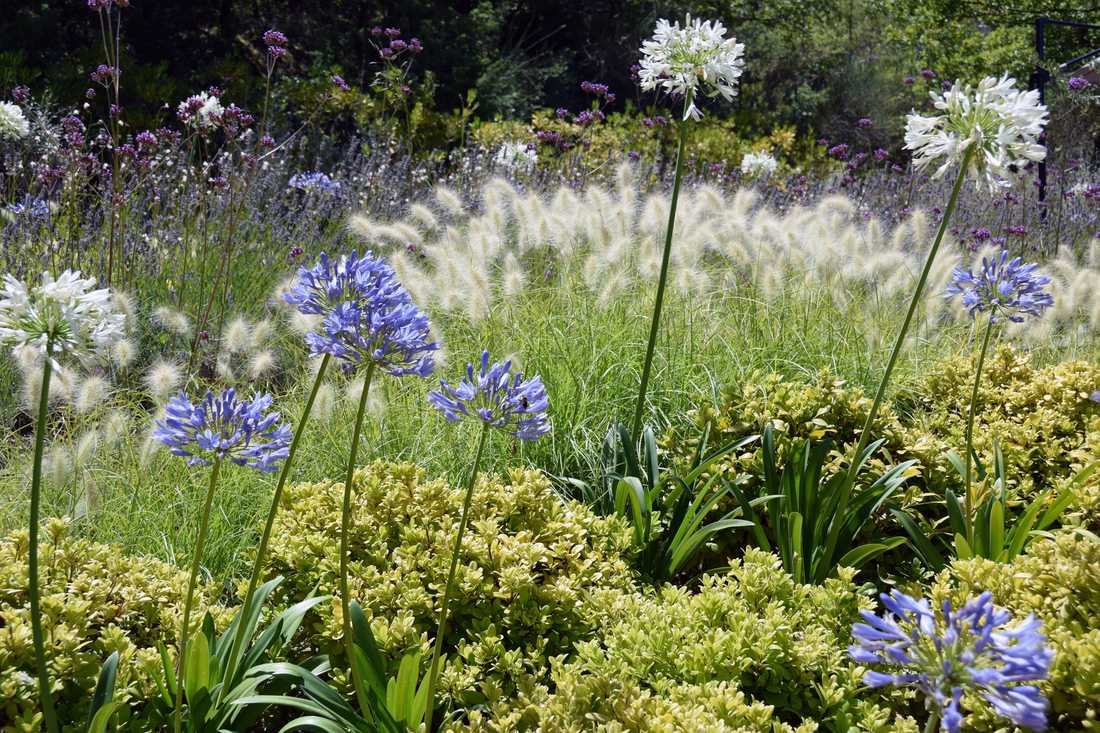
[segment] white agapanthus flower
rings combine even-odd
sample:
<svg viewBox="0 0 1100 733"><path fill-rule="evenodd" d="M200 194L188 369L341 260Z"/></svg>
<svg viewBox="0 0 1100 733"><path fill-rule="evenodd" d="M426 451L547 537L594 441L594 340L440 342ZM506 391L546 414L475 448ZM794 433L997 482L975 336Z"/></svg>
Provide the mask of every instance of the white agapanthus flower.
<svg viewBox="0 0 1100 733"><path fill-rule="evenodd" d="M495 162L497 166L510 170L516 170L529 171L537 162L537 152L530 147L513 142L506 142L499 149L495 156Z"/></svg>
<svg viewBox="0 0 1100 733"><path fill-rule="evenodd" d="M206 92L201 92L190 97L179 104L177 115L184 122L200 129L212 129L217 127L222 121L224 110L219 98Z"/></svg>
<svg viewBox="0 0 1100 733"><path fill-rule="evenodd" d="M1006 74L1002 78L986 77L974 88L957 82L943 95L932 92L933 105L941 113L927 117L913 113L908 115L904 146L913 152L913 162L918 170L939 165L932 177L939 178L960 162L968 149L973 149L966 172L974 175L992 190L1010 185L1014 170L1045 158L1046 148L1037 142L1047 121L1047 108L1039 102L1038 90L1023 91L1016 88L1014 79Z"/></svg>
<svg viewBox="0 0 1100 733"><path fill-rule="evenodd" d="M700 119L701 114L694 102L698 92L713 98L719 96L728 101L735 97L744 64L743 56L744 44L737 43L735 37L725 38L726 28L719 22L694 20L688 15L683 28L677 23L671 24L665 19L659 20L653 38L642 45L639 76L641 88L647 91L661 89L683 97L686 102L684 118Z"/></svg>
<svg viewBox="0 0 1100 733"><path fill-rule="evenodd" d="M16 140L21 139L29 134L29 124L22 110L18 105L8 102L0 102L0 139Z"/></svg>
<svg viewBox="0 0 1100 733"><path fill-rule="evenodd" d="M103 352L124 335L124 316L115 310L109 289L95 289L95 279L81 279L79 271L67 270L55 279L49 272L43 273L41 284L30 289L10 274L5 275L0 293L0 345L25 353L30 349L50 359L55 369L62 368L56 359L64 354L80 360Z"/></svg>
<svg viewBox="0 0 1100 733"><path fill-rule="evenodd" d="M758 152L750 152L744 155L740 165L740 169L743 176L747 178L755 178L768 179L774 174L778 166L778 162L771 154L766 151Z"/></svg>

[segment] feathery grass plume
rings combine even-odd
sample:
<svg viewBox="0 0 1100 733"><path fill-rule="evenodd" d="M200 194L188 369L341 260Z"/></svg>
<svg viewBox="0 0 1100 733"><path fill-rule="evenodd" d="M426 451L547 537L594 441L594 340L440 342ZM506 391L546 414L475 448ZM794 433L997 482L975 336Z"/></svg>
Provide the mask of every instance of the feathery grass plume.
<svg viewBox="0 0 1100 733"><path fill-rule="evenodd" d="M439 221L431 209L424 205L419 203L415 203L410 206L409 214L411 218L418 223L426 230L430 232L439 228Z"/></svg>
<svg viewBox="0 0 1100 733"><path fill-rule="evenodd" d="M168 306L159 306L154 310L152 315L154 322L173 334L182 338L188 338L191 334L191 324L189 318L183 313Z"/></svg>
<svg viewBox="0 0 1100 733"><path fill-rule="evenodd" d="M158 404L163 402L183 383L183 376L181 368L176 364L164 359L157 359L149 369L144 378L145 387L152 398Z"/></svg>
<svg viewBox="0 0 1100 733"><path fill-rule="evenodd" d="M365 215L361 214L355 214L350 217L348 221L348 227L349 231L363 239L368 240L373 240L377 238L377 225L372 219Z"/></svg>
<svg viewBox="0 0 1100 733"><path fill-rule="evenodd" d="M102 430L103 442L106 447L114 447L130 434L131 428L131 420L129 416L121 410L111 410L102 421Z"/></svg>
<svg viewBox="0 0 1100 733"><path fill-rule="evenodd" d="M249 336L247 350L248 353L255 354L264 349L274 332L274 325L271 319L263 318L251 324L251 332Z"/></svg>
<svg viewBox="0 0 1100 733"><path fill-rule="evenodd" d="M269 374L276 364L274 353L269 350L263 350L255 353L251 358L248 365L248 374L250 379L254 380L258 380Z"/></svg>
<svg viewBox="0 0 1100 733"><path fill-rule="evenodd" d="M137 312L137 307L135 299L128 293L116 290L111 293L112 301L112 305L115 311L123 316L124 320L124 326L134 324Z"/></svg>
<svg viewBox="0 0 1100 733"><path fill-rule="evenodd" d="M91 428L83 433L76 442L74 447L72 465L74 472L81 472L93 459L99 444L100 438L99 431L95 428Z"/></svg>
<svg viewBox="0 0 1100 733"><path fill-rule="evenodd" d="M510 252L505 257L503 268L501 287L503 296L508 299L516 298L522 291L525 284L525 278L522 266L514 253Z"/></svg>
<svg viewBox="0 0 1100 733"><path fill-rule="evenodd" d="M235 384L237 381L237 375L233 368L231 357L227 353L222 353L217 355L214 369L215 373L220 380L227 384Z"/></svg>
<svg viewBox="0 0 1100 733"><path fill-rule="evenodd" d="M328 383L324 383L318 388L311 415L322 422L326 422L332 418L336 404L336 393L334 387Z"/></svg>
<svg viewBox="0 0 1100 733"><path fill-rule="evenodd" d="M107 380L97 375L89 375L78 383L73 404L77 412L81 414L88 414L97 408L108 396L109 384Z"/></svg>
<svg viewBox="0 0 1100 733"><path fill-rule="evenodd" d="M229 354L235 354L247 351L251 344L251 323L239 316L232 319L225 328L222 335L222 349Z"/></svg>
<svg viewBox="0 0 1100 733"><path fill-rule="evenodd" d="M321 322L321 317L316 314L308 314L295 310L290 316L288 323L292 331L300 336L304 336L316 330L319 326Z"/></svg>
<svg viewBox="0 0 1100 733"><path fill-rule="evenodd" d="M292 307L285 300L285 296L295 284L297 276L291 275L282 279L273 289L268 299L268 304L287 311L291 311Z"/></svg>
<svg viewBox="0 0 1100 733"><path fill-rule="evenodd" d="M443 186L436 186L433 191L434 198L445 211L452 217L462 217L465 213L464 207L460 197L450 188Z"/></svg>
<svg viewBox="0 0 1100 733"><path fill-rule="evenodd" d="M123 370L129 367L133 362L136 356L137 348L131 340L126 338L122 338L115 342L112 347L111 354L111 359L118 368Z"/></svg>
<svg viewBox="0 0 1100 733"><path fill-rule="evenodd" d="M55 488L62 488L68 485L73 473L71 452L64 445L56 445L48 451L43 460L43 468L48 478L48 483Z"/></svg>

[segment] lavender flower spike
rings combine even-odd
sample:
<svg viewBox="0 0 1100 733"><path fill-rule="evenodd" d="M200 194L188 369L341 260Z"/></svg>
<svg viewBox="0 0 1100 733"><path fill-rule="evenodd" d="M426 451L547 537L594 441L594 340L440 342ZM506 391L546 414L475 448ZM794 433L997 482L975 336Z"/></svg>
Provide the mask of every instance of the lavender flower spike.
<svg viewBox="0 0 1100 733"><path fill-rule="evenodd" d="M1008 259L1008 250L1003 250L997 258L982 258L982 268L976 273L960 268L954 268L952 279L944 294L949 298L961 293L963 304L973 316L978 312L989 312L992 320L996 321L1003 317L1013 322L1023 322L1025 316L1040 316L1045 309L1053 305L1053 297L1044 289L1051 281L1049 277L1036 273L1038 265L1034 263L1022 264L1021 258Z"/></svg>
<svg viewBox="0 0 1100 733"><path fill-rule="evenodd" d="M303 313L323 316L319 328L305 336L312 355L328 354L341 361L344 371L352 371L361 365L372 363L392 376L414 375L426 377L435 369L431 353L439 347L431 338L428 318L415 304L407 290L401 285L391 267L368 251L360 258L354 252L334 263L324 253L312 268L301 268L297 282L283 298Z"/></svg>
<svg viewBox="0 0 1100 733"><path fill-rule="evenodd" d="M941 730L953 733L960 731L964 718L960 705L965 692L981 695L998 714L1025 728L1040 731L1046 728L1047 701L1038 687L1027 683L1045 679L1054 655L1041 632L1041 622L1031 615L1014 627L1005 627L1013 619L1007 610L995 608L988 590L955 612L945 600L939 620L925 599L914 599L897 590L879 596L888 611L881 617L866 611L860 613L865 622L853 625L854 644L848 650L853 660L860 664L885 666L886 671L869 670L863 680L870 688L892 685L917 687L925 696L927 706L939 716Z"/></svg>
<svg viewBox="0 0 1100 733"><path fill-rule="evenodd" d="M213 461L226 459L239 465L246 465L262 472L273 472L287 456L292 435L288 425L279 422L279 412L266 412L273 400L270 395L259 395L249 402L237 399L234 389L230 388L217 397L209 390L201 402L193 405L182 391L168 402L165 418L157 422L153 435L175 455L187 457L189 465L210 465Z"/></svg>
<svg viewBox="0 0 1100 733"><path fill-rule="evenodd" d="M520 373L511 374L511 361L489 365L489 351L483 351L480 372L475 374L473 364L468 364L466 377L454 388L442 379L439 389L430 393L427 400L450 421L458 421L464 418L476 419L494 428L502 430L522 440L532 441L548 433L551 428L547 414L548 399L539 375L525 381Z"/></svg>

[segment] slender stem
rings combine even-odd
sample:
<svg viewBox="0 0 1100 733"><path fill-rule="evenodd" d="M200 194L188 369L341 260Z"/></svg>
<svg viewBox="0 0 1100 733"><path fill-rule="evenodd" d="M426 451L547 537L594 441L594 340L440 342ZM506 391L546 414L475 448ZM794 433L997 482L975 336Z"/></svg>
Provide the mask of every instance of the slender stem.
<svg viewBox="0 0 1100 733"><path fill-rule="evenodd" d="M362 425L366 409L368 396L375 367L375 362L371 361L368 365L360 398L349 453L348 465L344 485L341 519L339 574L339 586L342 621L343 642L356 694L360 695L361 684L357 677L356 668L354 661L354 644L350 616L350 595L348 583L349 534L352 520L351 511L351 502L352 488ZM366 713L365 700L360 699L360 708Z"/></svg>
<svg viewBox="0 0 1100 733"><path fill-rule="evenodd" d="M986 326L978 361L970 403L965 438L965 469L966 523L967 540L973 548L974 542L974 523L976 507L976 498L972 493L972 480L971 471L973 447L972 439L974 422L977 406L980 380L985 359L993 331L994 321L991 315Z"/></svg>
<svg viewBox="0 0 1100 733"><path fill-rule="evenodd" d="M183 699L183 683L190 619L194 593L209 522L213 498L221 466L221 460L217 459L213 463L198 534L193 554L180 634L179 651L177 662L175 705L173 711L173 731L180 733L181 711Z"/></svg>
<svg viewBox="0 0 1100 733"><path fill-rule="evenodd" d="M639 436L653 357L658 331L668 271L678 199L682 177L685 141L688 124L687 120L680 121L674 182L663 254L649 336L632 427L631 435L635 438ZM686 103L691 104L689 98Z"/></svg>
<svg viewBox="0 0 1100 733"><path fill-rule="evenodd" d="M933 710L930 715L924 729L924 733L934 733L938 727L940 720L938 712Z"/></svg>
<svg viewBox="0 0 1100 733"><path fill-rule="evenodd" d="M831 571L833 558L841 527L845 520L847 507L860 465L860 457L869 440L871 430L884 398L889 381L903 346L914 315L920 302L932 267L951 217L955 209L962 184L965 179L967 168L973 154L973 145L964 152L954 184L934 241L929 251L901 328L899 332L853 454L845 480L842 484L840 497L831 521L819 572L815 574L817 580L823 580L824 574Z"/></svg>
<svg viewBox="0 0 1100 733"><path fill-rule="evenodd" d="M254 593L262 574L273 524L279 508L282 492L290 472L299 444L331 358L327 353L323 358L292 439L286 459L283 464L272 498L263 531L260 539L247 590L245 594L224 676L224 683L219 691L218 704L224 699L225 691L233 686L234 678L242 645L245 641L246 623L253 609Z"/></svg>
<svg viewBox="0 0 1100 733"><path fill-rule="evenodd" d="M51 691L45 654L40 599L38 560L38 539L42 465L48 406L48 399L52 370L52 339L47 344L42 377L35 434L30 506L28 567L29 571L29 597L33 642L36 662L41 703L48 733L58 733L59 729Z"/></svg>
<svg viewBox="0 0 1100 733"><path fill-rule="evenodd" d="M469 481L466 489L460 521L453 548L451 561L439 616L430 669L426 699L427 703L426 720L427 729L430 733L434 711L434 695L441 658L442 645L447 625L449 601L453 591L454 581L464 533L467 525L472 496L478 475L480 464L491 426L485 424L482 430Z"/></svg>

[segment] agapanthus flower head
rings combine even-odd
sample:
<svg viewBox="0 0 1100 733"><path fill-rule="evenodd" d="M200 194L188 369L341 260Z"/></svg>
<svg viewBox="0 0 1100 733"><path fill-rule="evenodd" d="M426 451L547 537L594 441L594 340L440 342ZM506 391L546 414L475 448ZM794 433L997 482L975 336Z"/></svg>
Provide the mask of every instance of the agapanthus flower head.
<svg viewBox="0 0 1100 733"><path fill-rule="evenodd" d="M1005 74L1002 78L986 77L975 87L957 82L943 95L933 91L930 95L939 114L924 116L913 113L907 117L905 147L913 152L913 161L918 171L937 165L933 178L939 178L962 160L966 151L971 152L966 173L975 176L991 190L1010 185L1015 172L1029 163L1043 161L1047 150L1038 142L1048 117L1046 107L1040 103L1037 90L1023 91L1016 88L1014 79Z"/></svg>
<svg viewBox="0 0 1100 733"><path fill-rule="evenodd" d="M1002 250L998 257L983 257L981 267L976 273L962 268L954 268L951 282L945 292L945 297L950 298L961 294L963 304L972 315L987 311L995 322L1003 318L1013 322L1022 322L1026 316L1040 316L1045 309L1053 305L1053 298L1044 288L1051 282L1050 277L1037 273L1038 265L1034 263L1024 264L1019 256L1010 260L1008 250Z"/></svg>
<svg viewBox="0 0 1100 733"><path fill-rule="evenodd" d="M955 612L946 600L939 618L925 599L916 599L897 590L879 596L887 611L880 617L867 611L860 612L865 623L855 623L852 632L855 643L848 650L856 663L881 667L865 673L864 683L875 688L890 685L917 687L925 696L926 705L939 715L941 730L958 733L964 720L960 704L965 692L982 696L999 715L1029 729L1042 730L1046 727L1047 701L1037 686L1025 683L1045 680L1054 655L1041 632L1041 621L1030 615L1016 626L1007 626L1012 620L1010 612L995 607L988 590Z"/></svg>
<svg viewBox="0 0 1100 733"><path fill-rule="evenodd" d="M29 133L29 124L22 110L18 105L8 102L0 102L0 139L17 140L26 137Z"/></svg>
<svg viewBox="0 0 1100 733"><path fill-rule="evenodd" d="M743 157L740 165L740 169L743 176L750 178L759 178L765 180L771 177L775 172L779 164L772 155L766 151L752 152L746 153Z"/></svg>
<svg viewBox="0 0 1100 733"><path fill-rule="evenodd" d="M652 39L645 42L641 49L639 80L641 88L646 91L661 89L684 98L686 103L684 118L699 119L702 115L694 103L698 93L730 100L736 95L744 64L744 45L725 37L726 30L720 22L693 20L689 14L682 28L678 22L673 24L664 19L659 20Z"/></svg>
<svg viewBox="0 0 1100 733"><path fill-rule="evenodd" d="M292 432L286 424L279 422L279 412L268 411L274 399L265 393L247 401L238 399L232 387L217 396L210 390L200 402L194 405L182 391L167 403L165 417L156 423L154 438L169 448L173 454L188 458L188 465L209 465L215 461L226 460L264 472L274 472L288 455Z"/></svg>
<svg viewBox="0 0 1100 733"><path fill-rule="evenodd" d="M337 181L332 180L327 174L317 171L294 174L288 181L288 187L295 189L309 192L318 191L329 193L338 193L341 189L341 184Z"/></svg>
<svg viewBox="0 0 1100 733"><path fill-rule="evenodd" d="M304 314L323 316L319 327L305 336L312 355L328 354L339 360L345 371L351 371L361 365L372 363L383 371L394 376L413 374L426 378L434 368L432 353L439 347L431 337L428 318L416 305L389 265L368 251L361 257L354 252L334 263L323 252L314 267L300 269L297 281L283 299Z"/></svg>
<svg viewBox="0 0 1100 733"><path fill-rule="evenodd" d="M0 293L0 345L14 349L33 349L50 360L55 368L61 368L57 358L64 355L81 360L104 353L124 335L124 316L115 310L109 289L95 289L95 279L81 279L79 271L66 270L56 278L46 271L39 285L29 288L10 274L5 275Z"/></svg>
<svg viewBox="0 0 1100 733"><path fill-rule="evenodd" d="M12 203L6 209L17 217L26 217L39 220L48 218L51 212L49 204L46 200L32 196L31 194L26 194L21 202Z"/></svg>
<svg viewBox="0 0 1100 733"><path fill-rule="evenodd" d="M179 104L177 111L177 115L181 122L201 130L213 130L221 124L224 109L218 96L207 92L200 92L198 95L193 95Z"/></svg>
<svg viewBox="0 0 1100 733"><path fill-rule="evenodd" d="M510 361L490 364L488 351L484 351L481 357L480 370L476 372L473 363L468 364L465 378L454 388L442 379L439 388L429 394L428 401L450 421L469 419L477 420L493 428L501 430L522 440L534 440L548 433L551 427L547 414L548 400L545 389L539 376L525 380L520 372L512 373Z"/></svg>

